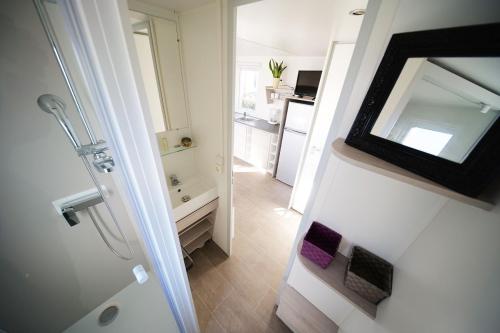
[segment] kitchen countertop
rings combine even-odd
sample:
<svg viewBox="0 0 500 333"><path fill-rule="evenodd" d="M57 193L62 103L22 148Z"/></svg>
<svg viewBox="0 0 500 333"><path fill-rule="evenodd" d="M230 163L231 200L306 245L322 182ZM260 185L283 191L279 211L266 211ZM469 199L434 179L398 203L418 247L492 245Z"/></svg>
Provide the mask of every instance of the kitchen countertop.
<svg viewBox="0 0 500 333"><path fill-rule="evenodd" d="M274 125L270 124L265 120L249 116L248 115L246 119L243 119L243 114L237 113L235 113L235 117L234 121L242 124L262 130L273 134L278 134L279 132L279 128L280 128L279 124Z"/></svg>

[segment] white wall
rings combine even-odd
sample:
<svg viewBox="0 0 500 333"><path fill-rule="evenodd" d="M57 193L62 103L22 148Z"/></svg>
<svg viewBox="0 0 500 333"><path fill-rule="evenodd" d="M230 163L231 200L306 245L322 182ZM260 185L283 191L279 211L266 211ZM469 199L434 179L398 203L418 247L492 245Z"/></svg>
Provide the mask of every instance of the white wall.
<svg viewBox="0 0 500 333"><path fill-rule="evenodd" d="M339 230L349 242L358 244L392 261L395 266L393 294L379 306L376 322L366 321L352 313L342 324L341 332L455 332L499 332L500 322L497 312L500 299L500 262L498 258L499 245L496 239L500 232L500 209L498 205L490 212L479 209L352 166L333 157L328 146L324 154L326 164L319 171L320 187L310 199L314 204L306 218L304 231L311 221L315 219ZM371 0L371 8L376 16L368 17L362 28L347 81L331 129L330 140L346 136L392 33L494 22L500 21L500 3L486 0L471 2L460 0L435 1L427 0L416 2L409 0L383 2Z"/></svg>
<svg viewBox="0 0 500 333"><path fill-rule="evenodd" d="M376 332L473 332L492 333L500 330L500 319L498 315L498 306L500 299L500 288L498 284L500 277L500 266L498 258L500 247L497 237L500 233L500 211L497 206L495 212L489 212L454 201L450 200L405 253L396 263L395 278L393 286L393 294L389 300L380 306L378 319L380 327Z"/></svg>
<svg viewBox="0 0 500 333"><path fill-rule="evenodd" d="M175 174L182 183L186 182L186 180L191 179L199 175L198 169L195 157L197 148L189 149L174 153L162 156L162 160L165 177L167 181L168 186L170 186L170 176Z"/></svg>
<svg viewBox="0 0 500 333"><path fill-rule="evenodd" d="M0 154L2 158L0 165L0 279L0 328L9 332L59 332L134 280L130 268L139 263L147 265L125 209L116 192L112 193L110 199L118 218L132 242L136 258L128 262L119 259L110 253L87 216L82 216L80 225L70 228L63 218L57 215L52 205L52 200L93 187L89 176L54 118L41 111L35 102L40 94L53 93L62 97L68 104L68 113L73 122L77 123L75 111L32 1L24 0L13 2L2 2L0 8L0 41L3 46L0 55ZM111 190L116 188L110 175L103 175L99 178ZM80 126L76 126L81 138L85 138ZM100 209L109 225L109 217ZM110 240L119 247L115 239Z"/></svg>
<svg viewBox="0 0 500 333"><path fill-rule="evenodd" d="M353 244L358 244L370 250L389 261L394 263L406 250L411 243L434 217L446 201L443 197L378 174L355 167L332 156L329 160L326 177L330 177L330 182L325 178L325 185L321 188L323 192L316 199L316 203L311 218L328 226L342 234L343 238L340 250L344 255L348 255ZM397 199L393 198L397 193Z"/></svg>
<svg viewBox="0 0 500 333"><path fill-rule="evenodd" d="M224 251L229 252L229 244L227 206L228 202L227 193L227 170L224 170L223 165L225 156L223 138L224 134L222 98L222 45L221 8L216 0L201 7L180 13L179 19L182 39L181 44L186 72L186 83L191 115L192 135L198 146L195 155L195 162L201 176L217 184L219 199L219 206L214 227L213 239Z"/></svg>

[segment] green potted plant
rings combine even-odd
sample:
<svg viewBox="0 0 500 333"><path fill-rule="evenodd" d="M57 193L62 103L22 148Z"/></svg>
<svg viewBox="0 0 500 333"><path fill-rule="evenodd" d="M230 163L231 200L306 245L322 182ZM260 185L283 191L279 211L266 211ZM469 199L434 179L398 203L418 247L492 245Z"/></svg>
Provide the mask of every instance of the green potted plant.
<svg viewBox="0 0 500 333"><path fill-rule="evenodd" d="M278 88L281 78L283 71L288 67L283 65L283 60L279 63L273 59L271 58L269 62L269 68L273 76L273 87L274 89Z"/></svg>

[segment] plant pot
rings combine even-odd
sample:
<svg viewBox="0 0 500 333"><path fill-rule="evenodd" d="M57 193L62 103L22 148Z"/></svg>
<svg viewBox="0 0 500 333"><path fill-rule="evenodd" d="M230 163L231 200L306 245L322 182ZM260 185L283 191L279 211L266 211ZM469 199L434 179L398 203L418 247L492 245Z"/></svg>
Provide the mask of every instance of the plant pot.
<svg viewBox="0 0 500 333"><path fill-rule="evenodd" d="M276 89L279 87L280 81L282 79L278 78L273 78L273 88Z"/></svg>

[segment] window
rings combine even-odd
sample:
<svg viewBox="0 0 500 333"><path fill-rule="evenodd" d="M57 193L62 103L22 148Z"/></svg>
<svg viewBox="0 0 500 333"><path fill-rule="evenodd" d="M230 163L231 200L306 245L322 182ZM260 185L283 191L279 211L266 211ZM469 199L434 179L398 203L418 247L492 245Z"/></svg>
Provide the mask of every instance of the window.
<svg viewBox="0 0 500 333"><path fill-rule="evenodd" d="M239 90L237 110L240 112L252 112L256 110L257 90L257 86L259 74L259 70L250 68L241 68L239 72Z"/></svg>
<svg viewBox="0 0 500 333"><path fill-rule="evenodd" d="M416 127L412 127L408 132L402 142L403 145L437 156L439 155L446 145L451 138L452 134Z"/></svg>

